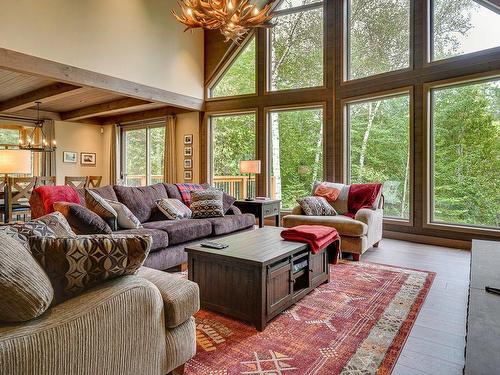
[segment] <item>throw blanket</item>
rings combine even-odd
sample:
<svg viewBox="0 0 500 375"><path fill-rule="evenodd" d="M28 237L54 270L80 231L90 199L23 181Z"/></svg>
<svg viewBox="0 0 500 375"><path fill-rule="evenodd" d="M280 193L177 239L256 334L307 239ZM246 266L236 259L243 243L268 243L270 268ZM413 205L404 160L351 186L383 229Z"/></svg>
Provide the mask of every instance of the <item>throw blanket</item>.
<svg viewBox="0 0 500 375"><path fill-rule="evenodd" d="M190 207L191 201L191 191L196 190L202 190L204 189L202 185L198 184L186 183L178 183L176 184L175 184L179 191L181 195L183 203L188 207Z"/></svg>
<svg viewBox="0 0 500 375"><path fill-rule="evenodd" d="M349 213L345 215L352 216L353 218L357 211L363 208L371 208L379 195L382 188L382 183L372 183L370 184L354 184L350 185L348 197L348 209Z"/></svg>
<svg viewBox="0 0 500 375"><path fill-rule="evenodd" d="M295 227L286 229L281 232L281 237L287 241L300 242L309 244L310 248L313 253L316 253L334 242L337 242L334 256L331 258L335 264L338 257L338 253L340 249L340 237L336 229L331 227L316 225L300 225Z"/></svg>

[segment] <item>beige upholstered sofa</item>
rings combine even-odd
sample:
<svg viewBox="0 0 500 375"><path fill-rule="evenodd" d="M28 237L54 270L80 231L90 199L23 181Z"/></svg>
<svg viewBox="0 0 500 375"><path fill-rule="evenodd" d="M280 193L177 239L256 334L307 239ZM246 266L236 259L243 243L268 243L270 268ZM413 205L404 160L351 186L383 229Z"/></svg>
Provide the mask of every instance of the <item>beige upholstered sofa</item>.
<svg viewBox="0 0 500 375"><path fill-rule="evenodd" d="M199 292L197 284L168 273L143 267L137 275L117 278L51 308L38 318L24 323L0 325L0 374L18 375L41 374L107 374L112 375L139 374L164 375L180 367L195 354L196 347L194 314L199 308Z"/></svg>
<svg viewBox="0 0 500 375"><path fill-rule="evenodd" d="M372 247L377 247L382 237L383 213L384 198L381 193L373 208L368 208L360 209L353 218L344 215L330 216L306 216L303 212L300 206L295 207L290 215L283 216L283 226L288 228L300 225L322 225L334 227L338 232L341 237L341 251L352 253L354 260L359 260L361 255L367 250ZM341 194L337 200L333 205L337 212L340 206L347 207L347 194Z"/></svg>

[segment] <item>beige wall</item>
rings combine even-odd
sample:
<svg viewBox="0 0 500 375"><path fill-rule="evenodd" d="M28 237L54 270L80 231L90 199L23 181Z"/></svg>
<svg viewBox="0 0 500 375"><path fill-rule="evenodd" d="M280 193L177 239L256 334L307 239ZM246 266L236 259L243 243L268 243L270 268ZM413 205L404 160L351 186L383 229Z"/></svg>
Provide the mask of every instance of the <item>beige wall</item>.
<svg viewBox="0 0 500 375"><path fill-rule="evenodd" d="M64 184L64 180L65 176L79 176L98 175L103 176L102 184L108 184L109 180L109 135L101 134L101 127L97 125L90 125L78 123L55 121L55 133L57 142L56 159L57 184ZM96 166L82 166L80 163L80 152L89 152L96 153ZM63 162L63 151L72 151L78 153L78 159L76 164Z"/></svg>
<svg viewBox="0 0 500 375"><path fill-rule="evenodd" d="M184 160L184 145L183 143L185 134L193 134L193 158L192 156L193 164L193 180L188 182L198 183L200 176L200 159L199 114L195 112L177 115L176 141L177 145L177 180L180 182L184 182L183 178L184 176L184 168L183 164Z"/></svg>
<svg viewBox="0 0 500 375"><path fill-rule="evenodd" d="M184 33L182 24L176 21L170 13L170 9L177 9L176 0L0 0L0 47L17 51L70 65L199 98L203 98L203 33L199 31Z"/></svg>

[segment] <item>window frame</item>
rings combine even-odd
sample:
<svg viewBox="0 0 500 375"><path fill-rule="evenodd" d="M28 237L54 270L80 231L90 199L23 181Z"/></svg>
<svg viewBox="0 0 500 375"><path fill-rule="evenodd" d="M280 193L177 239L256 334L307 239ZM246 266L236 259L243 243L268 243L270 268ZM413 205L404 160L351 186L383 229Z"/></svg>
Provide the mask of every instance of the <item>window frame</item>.
<svg viewBox="0 0 500 375"><path fill-rule="evenodd" d="M324 89L327 87L327 38L326 5L326 1L322 0L314 3L281 10L277 10L273 12L274 17L273 18L311 10L322 9L323 11L323 50L322 73L323 75L322 80L323 84L318 86L311 86L299 88L272 90L270 78L272 66L271 60L272 56L271 28L266 31L266 49L265 58L264 79L265 85L263 95L269 95L284 94L292 92L299 92L311 90Z"/></svg>
<svg viewBox="0 0 500 375"><path fill-rule="evenodd" d="M327 126L327 102L310 102L312 103L302 104L294 106L270 106L264 108L266 143L265 149L266 161L265 166L267 171L266 186L266 195L270 197L271 191L272 167L272 127L270 126L272 113L312 109L321 109L323 116L323 138L322 143L323 149L322 166L323 180L325 180L327 173L327 160L326 156L327 150L327 134L326 130ZM286 213L290 213L292 209L282 208L281 212Z"/></svg>
<svg viewBox="0 0 500 375"><path fill-rule="evenodd" d="M208 184L213 185L214 171L214 144L213 137L214 135L212 119L215 117L223 117L243 115L253 114L255 118L255 148L254 152L255 158L259 159L258 150L258 111L259 110L256 108L240 111L221 111L207 112L207 140L208 145L207 150L208 151L207 176ZM259 176L257 175L255 176L256 182L256 187L258 184L258 180Z"/></svg>
<svg viewBox="0 0 500 375"><path fill-rule="evenodd" d="M425 50L424 67L443 64L448 64L456 62L467 61L474 58L479 58L500 53L500 46L490 48L486 49L462 54L437 60L434 60L434 9L434 0L425 0L425 8L426 14L424 20L426 33L425 40L426 45Z"/></svg>
<svg viewBox="0 0 500 375"><path fill-rule="evenodd" d="M350 174L351 168L350 148L351 150L349 112L348 108L349 104L365 103L371 101L383 99L387 99L404 96L408 95L409 103L409 122L408 126L409 158L409 179L408 183L409 187L408 198L409 203L408 208L409 212L408 219L394 217L384 216L383 220L385 224L394 224L399 226L414 227L414 204L415 164L414 125L414 90L413 86L406 86L397 89L384 91L376 93L357 96L345 99L341 101L344 134L343 135L343 151L344 169L343 178L345 183L350 184L351 178Z"/></svg>
<svg viewBox="0 0 500 375"><path fill-rule="evenodd" d="M209 101L226 100L230 98L236 98L253 97L258 96L258 85L259 77L258 60L257 56L258 52L258 33L254 32L250 32L245 38L245 40L234 50L229 49L230 56L226 60L217 70L219 71L210 80L206 86L205 93L205 100ZM255 41L255 70L254 93L245 94L228 96L224 96L212 97L212 91L216 85L220 82L224 75L231 67L241 55L247 46L251 43L253 38Z"/></svg>
<svg viewBox="0 0 500 375"><path fill-rule="evenodd" d="M146 185L151 185L151 171L150 144L150 135L149 130L153 128L158 128L165 127L165 137L167 131L165 123L165 119L151 119L146 122L142 122L139 124L126 124L120 125L120 171L119 175L121 180L125 182L126 178L126 165L127 161L126 144L126 132L128 131L141 130L146 129ZM165 181L165 175L163 175L163 181Z"/></svg>
<svg viewBox="0 0 500 375"><path fill-rule="evenodd" d="M423 217L423 227L429 229L446 230L448 231L482 235L483 234L500 234L500 228L484 227L469 224L449 223L441 223L432 221L434 210L434 195L433 191L434 185L434 158L433 147L434 143L432 117L433 108L432 97L432 90L449 87L457 87L500 79L500 70L493 71L432 82L427 83L423 85L424 93L423 109L424 115L424 136L425 146L424 161L425 165L424 176L424 191L425 197Z"/></svg>
<svg viewBox="0 0 500 375"><path fill-rule="evenodd" d="M341 64L342 80L340 85L343 86L353 82L361 82L366 80L379 79L382 77L387 77L399 75L406 72L412 72L415 68L415 63L414 59L415 51L415 27L414 23L415 17L415 0L410 0L409 19L409 57L408 66L404 68L393 70L364 77L349 79L349 68L351 60L350 51L350 47L349 28L350 24L349 19L349 2L352 0L344 0L342 6L343 10L342 31L342 42L341 55L342 53Z"/></svg>

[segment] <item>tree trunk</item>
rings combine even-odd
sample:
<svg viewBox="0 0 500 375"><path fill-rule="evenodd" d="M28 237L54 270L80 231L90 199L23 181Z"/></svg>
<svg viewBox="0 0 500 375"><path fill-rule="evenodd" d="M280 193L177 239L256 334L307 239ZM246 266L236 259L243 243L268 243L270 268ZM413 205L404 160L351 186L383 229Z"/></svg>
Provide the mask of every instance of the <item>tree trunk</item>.
<svg viewBox="0 0 500 375"><path fill-rule="evenodd" d="M281 199L282 196L281 191L281 181L280 158L280 142L279 125L278 114L271 114L271 118L272 148L272 164L273 172L275 183L275 199Z"/></svg>
<svg viewBox="0 0 500 375"><path fill-rule="evenodd" d="M377 101L374 109L372 101L368 103L368 115L367 126L364 134L360 152L359 163L359 177L360 181L364 181L364 168L366 152L369 139L370 132L372 128L375 117L381 102L382 101Z"/></svg>
<svg viewBox="0 0 500 375"><path fill-rule="evenodd" d="M409 175L409 170L410 156L409 151L408 149L408 154L406 160L405 178L404 179L403 190L401 206L401 216L403 217L405 210L405 204L406 200L407 190Z"/></svg>
<svg viewBox="0 0 500 375"><path fill-rule="evenodd" d="M321 121L320 131L318 133L318 137L316 145L315 154L315 161L313 167L313 176L312 182L317 181L318 181L318 177L320 166L321 161L322 163L322 155L323 147L322 149L323 135L323 131L322 120L320 117L319 121Z"/></svg>

